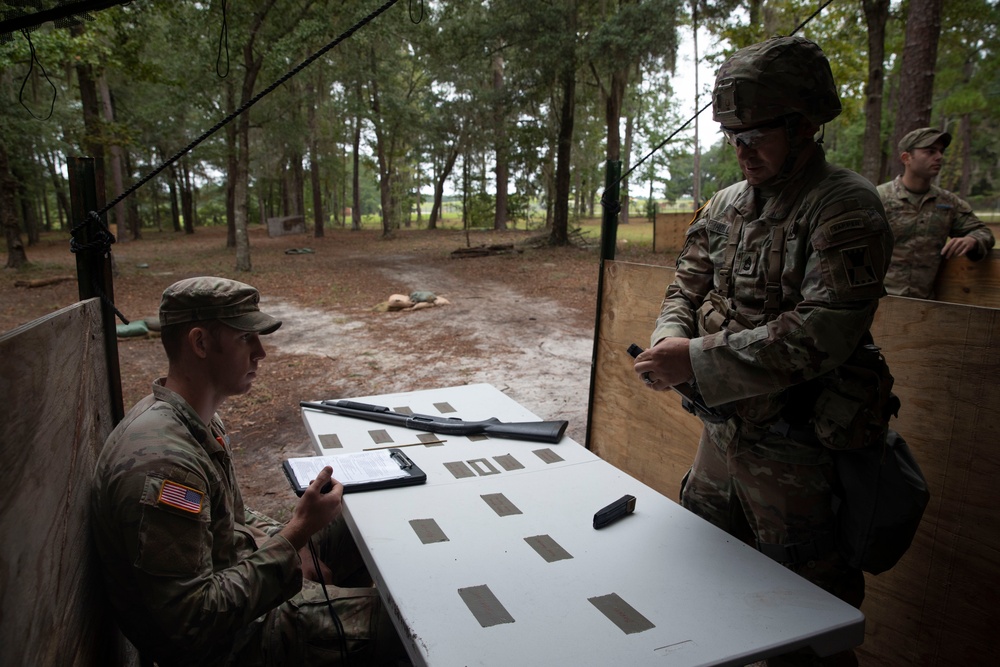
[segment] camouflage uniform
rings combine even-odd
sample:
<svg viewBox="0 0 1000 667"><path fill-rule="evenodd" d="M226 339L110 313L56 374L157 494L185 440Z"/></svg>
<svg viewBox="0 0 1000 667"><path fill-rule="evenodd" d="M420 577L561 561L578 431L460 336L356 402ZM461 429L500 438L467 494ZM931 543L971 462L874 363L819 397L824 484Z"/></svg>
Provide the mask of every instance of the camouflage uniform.
<svg viewBox="0 0 1000 667"><path fill-rule="evenodd" d="M941 250L950 237L972 236L977 242L975 248L964 256L975 262L984 259L995 243L993 233L974 213L970 205L953 193L933 185L928 193L920 194L912 193L903 186L901 175L877 187L895 238L891 264L885 279L885 287L888 294L933 300L935 281L942 261Z"/></svg>
<svg viewBox="0 0 1000 667"><path fill-rule="evenodd" d="M145 658L155 660L160 667L224 665L256 666L341 664L341 649L377 664L391 664L404 653L350 535L339 520L312 538L321 559L333 569L333 580L346 588L303 580L299 554L289 541L277 534L283 526L244 507L227 434L217 414L208 425L180 395L166 388L162 378L153 383L153 393L136 404L110 435L97 461L91 501L92 531L116 622ZM258 311L258 292L248 285L223 279L199 278L179 282L165 291L159 315L165 325L216 318L242 330L269 333L281 322ZM326 594L333 602L336 619L326 604ZM371 655L382 650L392 655Z"/></svg>
<svg viewBox="0 0 1000 667"><path fill-rule="evenodd" d="M818 441L815 430L817 388L865 342L883 288L882 284L893 240L874 186L857 174L828 164L819 146L798 172L784 175L766 199L745 181L720 191L701 211L689 229L677 262L674 282L668 287L651 339L653 345L665 337L688 337L695 384L708 406L724 406L728 419L716 422L706 420L695 461L682 486L681 504L853 605L862 603L864 583L862 572L848 567L835 549L833 495L836 478L831 453ZM728 100L746 103L747 94L738 90ZM723 126L741 126L736 113ZM716 107L727 100L716 94Z"/></svg>

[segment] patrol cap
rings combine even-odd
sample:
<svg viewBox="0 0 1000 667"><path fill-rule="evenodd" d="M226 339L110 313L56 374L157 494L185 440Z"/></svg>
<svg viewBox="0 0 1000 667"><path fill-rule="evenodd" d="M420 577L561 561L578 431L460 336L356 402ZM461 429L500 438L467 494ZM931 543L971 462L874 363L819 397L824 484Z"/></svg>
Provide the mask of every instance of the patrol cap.
<svg viewBox="0 0 1000 667"><path fill-rule="evenodd" d="M225 324L240 331L255 332L263 335L272 333L280 327L282 321L259 311L259 293L256 288L238 281L218 277L202 276L177 281L163 291L159 311L159 318L161 326L200 321L220 320Z"/></svg>
<svg viewBox="0 0 1000 667"><path fill-rule="evenodd" d="M951 134L939 130L935 128L925 127L916 129L906 134L899 142L898 147L900 153L909 152L916 148L927 148L931 146L939 140L943 143L943 148L947 148L952 140Z"/></svg>

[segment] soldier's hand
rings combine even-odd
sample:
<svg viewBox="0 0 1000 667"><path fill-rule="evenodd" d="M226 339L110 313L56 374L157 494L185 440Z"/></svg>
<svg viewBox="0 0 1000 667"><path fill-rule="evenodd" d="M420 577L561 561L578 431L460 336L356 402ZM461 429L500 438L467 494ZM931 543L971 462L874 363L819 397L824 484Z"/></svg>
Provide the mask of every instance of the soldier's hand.
<svg viewBox="0 0 1000 667"><path fill-rule="evenodd" d="M676 385L691 380L694 375L689 354L690 340L686 338L674 337L669 337L660 340L651 348L640 353L636 358L634 369L638 376L649 388L660 391L667 390Z"/></svg>
<svg viewBox="0 0 1000 667"><path fill-rule="evenodd" d="M280 533L297 549L301 549L305 545L308 538L334 521L341 513L344 487L332 477L332 468L327 466L317 476L307 488L293 510L292 517ZM323 493L324 488L329 484L329 491Z"/></svg>
<svg viewBox="0 0 1000 667"><path fill-rule="evenodd" d="M967 236L965 237L954 237L948 239L941 251L941 255L948 259L959 256L964 256L976 246L977 242L974 238Z"/></svg>

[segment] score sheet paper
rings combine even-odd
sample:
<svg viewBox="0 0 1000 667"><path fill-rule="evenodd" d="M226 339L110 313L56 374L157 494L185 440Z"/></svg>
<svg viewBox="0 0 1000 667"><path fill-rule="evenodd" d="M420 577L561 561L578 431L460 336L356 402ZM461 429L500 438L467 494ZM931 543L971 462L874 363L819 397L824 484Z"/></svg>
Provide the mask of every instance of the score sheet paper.
<svg viewBox="0 0 1000 667"><path fill-rule="evenodd" d="M388 449L367 452L361 452L322 456L302 457L288 459L289 467L295 476L295 480L303 487L308 486L317 476L323 468L328 465L332 467L334 479L345 485L404 478L410 474L401 467L399 460L393 457Z"/></svg>

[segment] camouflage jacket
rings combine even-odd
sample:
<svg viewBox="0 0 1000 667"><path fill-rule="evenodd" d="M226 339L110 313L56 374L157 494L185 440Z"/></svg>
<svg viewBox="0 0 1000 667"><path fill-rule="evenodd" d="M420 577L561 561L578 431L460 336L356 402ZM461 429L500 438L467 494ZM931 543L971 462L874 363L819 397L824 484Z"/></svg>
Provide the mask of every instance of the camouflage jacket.
<svg viewBox="0 0 1000 667"><path fill-rule="evenodd" d="M665 337L691 338L690 355L697 385L709 407L734 402L741 422L764 427L778 420L790 387L824 375L845 361L870 327L883 287L882 282L892 249L892 237L874 186L854 172L829 165L819 149L801 172L792 177L776 195L768 199L757 215L759 192L744 181L718 192L690 226L676 264L675 279L667 290L651 339L653 344ZM713 292L727 298L732 317L744 320L744 326L727 326L714 333L699 331L698 312ZM768 308L768 294L773 294L774 303ZM737 425L728 424L729 435Z"/></svg>
<svg viewBox="0 0 1000 667"><path fill-rule="evenodd" d="M976 246L965 256L975 262L987 256L995 241L992 232L974 213L969 204L951 192L934 186L920 198L920 205L914 205L909 198L910 194L898 175L894 180L877 186L885 208L886 215L895 237L891 264L885 279L885 288L889 294L926 299L934 298L935 281L943 258L940 253L948 238L970 236L976 239Z"/></svg>
<svg viewBox="0 0 1000 667"><path fill-rule="evenodd" d="M92 498L92 528L112 607L122 631L142 653L163 665L221 665L259 629L257 619L299 591L302 584L300 561L294 546L277 535L258 546L247 527L257 520L244 509L225 430L217 415L207 427L193 409L159 380L153 384L153 393L135 405L110 435L97 461Z"/></svg>

